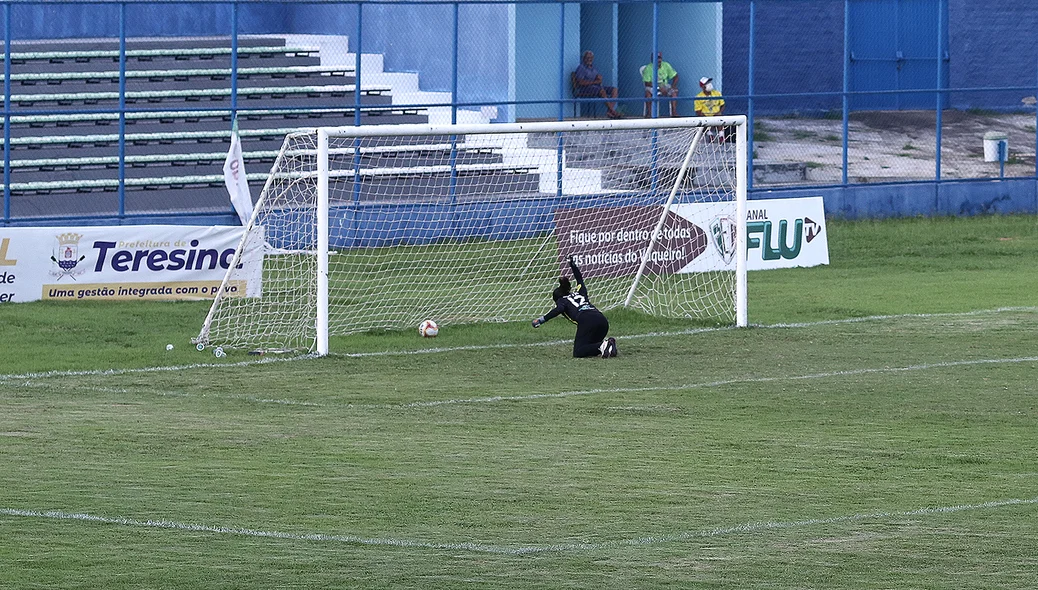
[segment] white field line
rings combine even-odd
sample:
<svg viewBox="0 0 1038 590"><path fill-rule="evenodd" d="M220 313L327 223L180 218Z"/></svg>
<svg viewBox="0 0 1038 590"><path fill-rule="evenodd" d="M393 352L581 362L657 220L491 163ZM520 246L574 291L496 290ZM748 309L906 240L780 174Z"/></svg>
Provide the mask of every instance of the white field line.
<svg viewBox="0 0 1038 590"><path fill-rule="evenodd" d="M0 374L0 383L11 381L29 381L54 377L100 376L160 372L174 372L190 370L226 367L240 367L279 362L291 362L319 358L313 354L303 354L296 356L278 358L274 357L226 363L197 363L188 365L80 371L55 371L20 374ZM912 314L886 315L800 323L787 323L763 325L751 324L752 329L781 329L804 328L817 326L917 318L967 317L1016 312L1038 312L1038 307L1005 307L993 309L954 313ZM505 349L551 346L570 344L570 339L545 342L518 344L505 344L433 348L418 350L372 352L366 353L331 353L331 357L359 358L385 356L401 356L461 351ZM712 328L698 328L678 331L658 332L618 336L623 339L635 339L691 335L739 329L732 327Z"/></svg>
<svg viewBox="0 0 1038 590"><path fill-rule="evenodd" d="M924 508L900 512L873 512L825 518L814 518L795 521L754 522L697 531L688 531L656 536L624 539L594 543L558 543L518 546L498 545L470 542L435 542L321 533L294 533L222 526L203 525L165 520L143 520L58 511L42 511L7 508L0 508L1 516L77 521L123 526L267 538L294 541L321 542L335 542L356 545L431 549L512 555L590 551L626 547L636 547L737 535L870 520L886 520L937 515L978 510L1038 504L1038 498L1026 499L1010 499L963 505Z"/></svg>
<svg viewBox="0 0 1038 590"><path fill-rule="evenodd" d="M302 354L297 356L287 357L269 357L260 359L226 363L199 363L187 365L117 369L74 371L53 371L34 373L0 375L0 383L8 381L29 381L50 378L71 377L104 376L166 372L178 372L186 370L228 367L238 367L272 363L287 362L317 358L314 354Z"/></svg>
<svg viewBox="0 0 1038 590"><path fill-rule="evenodd" d="M1021 357L1004 359L984 359L960 361L953 361L897 367L868 368L799 375L722 380L709 382L643 387L615 388L582 390L520 396L493 396L476 398L423 401L397 405L392 407L426 407L455 404L488 403L506 401L519 401L600 394L664 391L677 391L689 389L710 388L741 384L820 379L869 374L908 372L960 366L1008 364L1026 362L1038 362L1038 357Z"/></svg>
<svg viewBox="0 0 1038 590"><path fill-rule="evenodd" d="M237 399L259 404L271 404L330 408L339 407L361 409L381 409L422 408L451 405L472 404L486 404L515 401L530 401L602 394L625 393L640 393L660 391L675 391L721 387L731 385L821 379L859 375L908 372L954 367L1038 362L1038 357L1019 357L1015 358L963 360L895 367L866 368L788 376L730 379L706 382L640 387L603 388L512 396L496 396L420 401L396 404L333 404L283 398L260 398L250 395L218 394L195 394L171 391L151 391L155 395L169 397L190 397L224 399ZM84 386L84 390L105 393L135 393L130 390L105 387ZM47 384L35 382L30 380L19 385L23 387L51 387Z"/></svg>

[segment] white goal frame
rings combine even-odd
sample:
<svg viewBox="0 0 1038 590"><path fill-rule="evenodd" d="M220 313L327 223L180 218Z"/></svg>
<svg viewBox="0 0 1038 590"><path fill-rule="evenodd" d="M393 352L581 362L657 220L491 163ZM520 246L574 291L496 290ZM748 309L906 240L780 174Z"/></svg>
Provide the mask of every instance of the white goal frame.
<svg viewBox="0 0 1038 590"><path fill-rule="evenodd" d="M314 353L323 356L329 353L329 215L330 205L329 168L330 138L347 138L426 136L449 136L547 133L593 131L695 128L695 134L644 253L624 305L628 305L643 275L676 194L684 181L699 143L708 129L729 128L735 141L735 179L736 220L734 241L736 266L735 273L735 322L738 327L747 327L746 226L747 202L747 132L745 115L662 119L635 119L592 121L557 121L503 124L463 125L386 125L319 128L310 131L317 137L316 253L316 315L314 319L316 331ZM222 299L233 271L240 263L249 234L263 205L262 200L271 184L275 171L274 169L246 227L227 275L215 297L212 306L196 341L200 348L208 343L209 326Z"/></svg>

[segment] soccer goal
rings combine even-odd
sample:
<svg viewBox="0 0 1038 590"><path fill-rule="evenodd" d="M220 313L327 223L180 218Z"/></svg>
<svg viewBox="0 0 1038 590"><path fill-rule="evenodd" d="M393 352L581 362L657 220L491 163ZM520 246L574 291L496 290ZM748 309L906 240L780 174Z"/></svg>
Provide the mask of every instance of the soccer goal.
<svg viewBox="0 0 1038 590"><path fill-rule="evenodd" d="M422 320L433 319L442 327L466 323L526 321L542 314L552 303L549 297L559 273L569 273L565 259L572 254L581 268L594 304L605 310L625 305L657 316L695 318L714 325L746 326L746 129L744 116L443 126L400 125L322 128L287 135L243 236L235 257L195 342L234 348L299 348L327 355L330 336L375 330L416 329Z"/></svg>

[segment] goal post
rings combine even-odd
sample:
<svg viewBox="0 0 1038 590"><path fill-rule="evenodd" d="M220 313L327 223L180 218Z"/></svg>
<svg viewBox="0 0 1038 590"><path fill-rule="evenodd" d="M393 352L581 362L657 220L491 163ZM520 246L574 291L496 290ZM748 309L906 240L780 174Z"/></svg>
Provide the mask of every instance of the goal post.
<svg viewBox="0 0 1038 590"><path fill-rule="evenodd" d="M625 306L663 317L695 318L716 325L746 326L746 118L727 117L548 122L474 125L399 125L317 128L287 135L223 282L196 340L201 347L304 349L327 355L332 336L375 330L414 329L426 318L444 326L478 322L525 321L544 313L555 278L568 272L566 257L575 256L597 306L605 310Z"/></svg>

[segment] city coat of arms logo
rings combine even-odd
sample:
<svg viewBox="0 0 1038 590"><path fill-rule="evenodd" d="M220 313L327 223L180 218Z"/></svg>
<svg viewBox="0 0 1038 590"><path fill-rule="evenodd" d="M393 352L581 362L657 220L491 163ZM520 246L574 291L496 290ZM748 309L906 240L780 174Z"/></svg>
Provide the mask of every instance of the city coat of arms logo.
<svg viewBox="0 0 1038 590"><path fill-rule="evenodd" d="M736 252L736 239L737 225L735 219L731 216L721 216L716 218L711 222L710 227L712 242L726 265L731 263Z"/></svg>
<svg viewBox="0 0 1038 590"><path fill-rule="evenodd" d="M79 255L79 242L83 235L71 232L56 235L55 246L50 259L56 265L51 274L59 280L66 276L75 280L76 276L82 275L86 270L76 268L78 264L85 259L85 255Z"/></svg>

